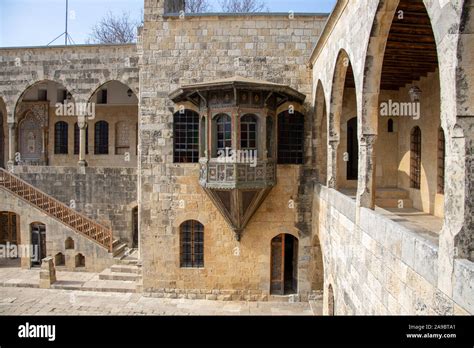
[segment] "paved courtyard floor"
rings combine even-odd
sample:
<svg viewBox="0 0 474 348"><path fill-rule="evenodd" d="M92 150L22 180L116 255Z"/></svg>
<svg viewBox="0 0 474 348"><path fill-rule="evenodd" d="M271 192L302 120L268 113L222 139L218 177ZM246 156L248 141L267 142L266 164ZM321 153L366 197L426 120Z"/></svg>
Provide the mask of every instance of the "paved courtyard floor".
<svg viewBox="0 0 474 348"><path fill-rule="evenodd" d="M21 269L15 264L0 264L0 315L304 315L322 315L322 302L318 301L296 303L280 302L213 301L203 300L154 298L135 292L135 285L129 282L113 281L99 281L97 273L75 272L57 272L58 284L53 285L59 288L53 289L38 289L39 269Z"/></svg>
<svg viewBox="0 0 474 348"><path fill-rule="evenodd" d="M198 300L176 299L165 299L145 297L137 293L106 293L102 292L9 287L0 287L0 315L131 315L220 315L300 315L304 316L320 314L320 306L316 303L247 302L233 302Z"/></svg>

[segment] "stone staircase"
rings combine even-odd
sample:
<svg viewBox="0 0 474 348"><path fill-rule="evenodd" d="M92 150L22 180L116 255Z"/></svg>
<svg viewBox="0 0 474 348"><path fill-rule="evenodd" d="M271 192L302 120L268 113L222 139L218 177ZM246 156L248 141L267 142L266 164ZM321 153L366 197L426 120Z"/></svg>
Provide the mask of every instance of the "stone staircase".
<svg viewBox="0 0 474 348"><path fill-rule="evenodd" d="M408 192L405 190L397 188L377 188L376 191L375 205L382 208L400 208L400 204L402 204L401 208L413 208L413 203L409 196Z"/></svg>

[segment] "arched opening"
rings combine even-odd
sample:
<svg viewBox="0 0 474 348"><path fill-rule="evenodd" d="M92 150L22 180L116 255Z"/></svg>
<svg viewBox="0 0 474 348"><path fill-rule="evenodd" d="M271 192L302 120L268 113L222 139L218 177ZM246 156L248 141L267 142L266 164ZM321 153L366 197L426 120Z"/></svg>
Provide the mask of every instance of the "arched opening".
<svg viewBox="0 0 474 348"><path fill-rule="evenodd" d="M328 316L334 316L335 314L335 302L334 293L332 285L329 285L328 290L328 305L327 310Z"/></svg>
<svg viewBox="0 0 474 348"><path fill-rule="evenodd" d="M74 240L70 237L68 237L65 241L65 249L68 250L74 250L75 246Z"/></svg>
<svg viewBox="0 0 474 348"><path fill-rule="evenodd" d="M139 236L138 211L138 207L134 207L132 211L132 232L133 240L132 247L134 248L138 248L139 240Z"/></svg>
<svg viewBox="0 0 474 348"><path fill-rule="evenodd" d="M54 258L54 262L55 266L65 266L65 255L61 253L57 253Z"/></svg>
<svg viewBox="0 0 474 348"><path fill-rule="evenodd" d="M315 163L318 173L318 183L325 185L327 184L328 142L328 133L326 101L323 87L321 81L318 81L315 106L316 119L315 126L315 133L313 137L316 148L314 152Z"/></svg>
<svg viewBox="0 0 474 348"><path fill-rule="evenodd" d="M30 223L31 237L31 243L33 248L32 252L31 263L32 266L40 266L43 259L47 256L46 231L46 226L41 223Z"/></svg>
<svg viewBox="0 0 474 348"><path fill-rule="evenodd" d="M15 147L13 153L19 152L20 156L15 159L18 164L29 165L64 165L64 155L68 153L68 140L69 138L68 129L72 129L73 116L74 110L74 100L72 96L62 84L54 81L45 80L36 83L28 87L22 94L17 103L15 110L15 121L17 124L13 146Z"/></svg>
<svg viewBox="0 0 474 348"><path fill-rule="evenodd" d="M91 166L113 166L134 167L137 165L138 143L138 128L136 127L138 119L138 98L134 91L128 85L116 80L112 80L103 84L92 93L89 99L89 103L94 106L94 117L93 121L89 118L77 134L78 143L77 147L80 153L80 131L85 132L83 138L85 141L84 147L85 151L80 157L87 158L87 163ZM87 129L91 127L91 137L90 141L94 144L94 151L88 156L89 136Z"/></svg>
<svg viewBox="0 0 474 348"><path fill-rule="evenodd" d="M355 84L355 80L351 61L346 51L341 50L337 59L333 81L333 86L331 100L331 108L329 120L329 141L330 159L328 178L329 176L329 185L352 197L355 197L357 186L358 169L357 116L357 105Z"/></svg>
<svg viewBox="0 0 474 348"><path fill-rule="evenodd" d="M86 266L85 261L85 256L79 253L75 257L75 267L78 268L84 268Z"/></svg>
<svg viewBox="0 0 474 348"><path fill-rule="evenodd" d="M280 234L272 239L271 244L271 278L270 293L276 295L285 295L298 293L298 239L290 234Z"/></svg>
<svg viewBox="0 0 474 348"><path fill-rule="evenodd" d="M362 125L362 135L378 134L373 148L375 161L373 180L371 184L375 199L374 204L378 207L391 213L386 216L401 215L404 220L397 218L398 223L416 224L421 230L436 237L442 227L444 212L444 195L438 192L438 130L441 125L440 114L440 86L437 48L430 18L422 0L381 1L372 32L366 66L364 85L365 96Z"/></svg>

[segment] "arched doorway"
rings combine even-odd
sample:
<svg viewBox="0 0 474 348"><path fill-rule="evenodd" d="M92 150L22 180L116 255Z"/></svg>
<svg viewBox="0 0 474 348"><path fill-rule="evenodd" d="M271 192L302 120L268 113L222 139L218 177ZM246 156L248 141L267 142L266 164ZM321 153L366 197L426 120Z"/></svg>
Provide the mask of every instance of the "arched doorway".
<svg viewBox="0 0 474 348"><path fill-rule="evenodd" d="M32 252L33 254L31 260L32 266L40 266L42 261L47 255L46 246L46 226L41 223L31 223L31 243L33 248Z"/></svg>
<svg viewBox="0 0 474 348"><path fill-rule="evenodd" d="M291 235L287 234L281 234L272 239L271 244L271 294L278 295L284 295L297 293L298 277L298 239Z"/></svg>

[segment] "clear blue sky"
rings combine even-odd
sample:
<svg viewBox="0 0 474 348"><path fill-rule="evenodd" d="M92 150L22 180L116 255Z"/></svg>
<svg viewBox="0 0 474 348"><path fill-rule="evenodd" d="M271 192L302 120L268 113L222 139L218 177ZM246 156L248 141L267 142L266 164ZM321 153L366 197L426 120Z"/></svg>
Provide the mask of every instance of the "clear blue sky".
<svg viewBox="0 0 474 348"><path fill-rule="evenodd" d="M31 46L46 45L65 30L65 0L0 0L0 47ZM143 6L143 0L69 0L69 33L77 44L85 43L93 26L109 11L115 14L129 13L132 18L140 19ZM330 12L335 4L336 0L265 0L271 12ZM219 0L209 0L214 10L219 11ZM64 37L54 43L63 45Z"/></svg>

